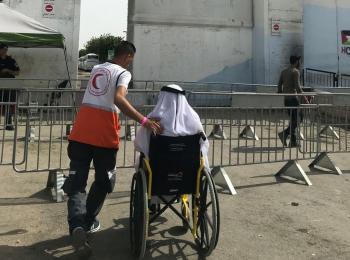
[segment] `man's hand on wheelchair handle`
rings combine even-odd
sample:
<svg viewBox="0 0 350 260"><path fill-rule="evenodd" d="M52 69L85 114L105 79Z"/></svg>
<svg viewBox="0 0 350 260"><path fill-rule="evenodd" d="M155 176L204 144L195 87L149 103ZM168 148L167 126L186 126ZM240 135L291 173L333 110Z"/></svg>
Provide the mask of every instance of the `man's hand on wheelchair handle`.
<svg viewBox="0 0 350 260"><path fill-rule="evenodd" d="M123 113L135 120L135 121L140 122L142 121L143 115L136 110L128 101L126 98L127 90L128 89L123 86L121 86L117 88L117 89L115 97L115 103ZM152 131L154 135L162 133L163 130L159 122L161 120L157 118L149 118L146 123L145 121L144 127L145 127L151 131Z"/></svg>
<svg viewBox="0 0 350 260"><path fill-rule="evenodd" d="M163 130L162 127L159 122L161 120L157 119L151 118L145 123L144 127L145 127L151 131L154 135L161 134Z"/></svg>

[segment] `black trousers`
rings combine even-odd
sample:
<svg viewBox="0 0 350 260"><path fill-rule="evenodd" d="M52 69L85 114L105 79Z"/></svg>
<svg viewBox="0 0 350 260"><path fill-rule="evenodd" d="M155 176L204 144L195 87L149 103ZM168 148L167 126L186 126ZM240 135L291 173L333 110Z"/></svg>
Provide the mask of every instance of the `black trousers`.
<svg viewBox="0 0 350 260"><path fill-rule="evenodd" d="M288 114L290 118L290 121L288 127L284 130L284 134L287 136L291 135L291 142L297 142L296 131L300 123L302 122L303 118L303 113L297 108L300 104L298 98L296 97L285 97L285 106L288 107L296 107L288 109Z"/></svg>
<svg viewBox="0 0 350 260"><path fill-rule="evenodd" d="M70 141L68 147L68 155L70 159L70 173L63 186L63 190L67 193L69 199L67 204L68 208L68 221L70 233L77 227L82 227L87 230L90 228L101 209L105 200L107 194L112 192L114 188L116 177L116 161L117 149L112 149L102 148L86 144ZM95 170L95 179L87 195L85 190L87 183L90 166L92 160Z"/></svg>

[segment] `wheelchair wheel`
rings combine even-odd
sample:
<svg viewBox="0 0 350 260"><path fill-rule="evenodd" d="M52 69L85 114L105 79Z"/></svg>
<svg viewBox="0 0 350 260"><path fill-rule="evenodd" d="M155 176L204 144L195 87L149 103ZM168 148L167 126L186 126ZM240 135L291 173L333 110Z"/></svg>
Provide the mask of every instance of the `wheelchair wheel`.
<svg viewBox="0 0 350 260"><path fill-rule="evenodd" d="M215 184L215 180L214 182L212 175L209 173L210 178L212 182L214 189L215 196L216 200L217 214L217 232L216 241L214 249L215 249L219 240L220 228L220 212L219 199Z"/></svg>
<svg viewBox="0 0 350 260"><path fill-rule="evenodd" d="M202 256L209 256L216 246L218 241L219 233L220 221L219 212L218 199L214 183L210 175L207 170L203 170L202 175L200 181L200 197L197 201L193 195L192 198L192 207L197 204L199 209L198 214L197 228L196 233L197 237L195 241L198 247L199 254Z"/></svg>
<svg viewBox="0 0 350 260"><path fill-rule="evenodd" d="M147 185L146 181L145 172L140 168L139 172L135 173L132 180L130 202L130 215L129 219L130 223L130 238L131 248L133 255L139 259L142 259L144 256L146 248L146 242L148 234L148 223L149 219L148 210Z"/></svg>

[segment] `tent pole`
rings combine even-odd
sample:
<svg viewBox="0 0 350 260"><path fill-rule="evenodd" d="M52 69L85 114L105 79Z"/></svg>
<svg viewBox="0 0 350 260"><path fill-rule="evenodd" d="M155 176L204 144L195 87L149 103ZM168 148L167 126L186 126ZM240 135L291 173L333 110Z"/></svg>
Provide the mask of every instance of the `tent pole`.
<svg viewBox="0 0 350 260"><path fill-rule="evenodd" d="M66 47L64 44L64 51L65 61L68 77L69 84L71 89L72 89L71 79L68 65L67 54ZM74 93L72 91L72 100L74 105L74 109L73 110L75 111L75 115L77 112L76 102Z"/></svg>
<svg viewBox="0 0 350 260"><path fill-rule="evenodd" d="M67 71L69 84L71 89L72 89L71 79L69 69L67 57L67 53L66 46L64 43L64 49L63 47L64 52L65 62Z"/></svg>

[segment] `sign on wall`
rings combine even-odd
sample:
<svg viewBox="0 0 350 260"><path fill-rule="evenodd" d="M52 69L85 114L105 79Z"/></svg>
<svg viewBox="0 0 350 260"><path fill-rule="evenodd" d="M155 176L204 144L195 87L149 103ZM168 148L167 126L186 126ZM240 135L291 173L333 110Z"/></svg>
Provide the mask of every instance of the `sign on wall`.
<svg viewBox="0 0 350 260"><path fill-rule="evenodd" d="M280 36L281 34L281 24L280 20L274 20L273 18L271 25L271 34L274 36Z"/></svg>
<svg viewBox="0 0 350 260"><path fill-rule="evenodd" d="M347 31L341 31L342 44L341 49L341 53L346 55L350 56L350 32L349 30Z"/></svg>
<svg viewBox="0 0 350 260"><path fill-rule="evenodd" d="M43 0L43 17L46 18L54 18L55 16L55 0Z"/></svg>

